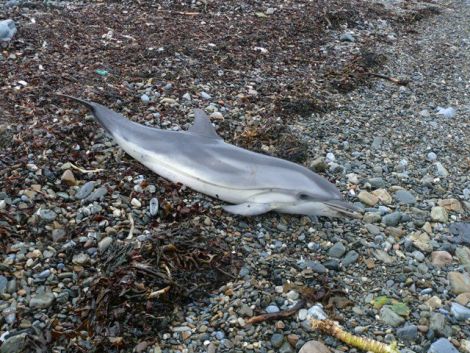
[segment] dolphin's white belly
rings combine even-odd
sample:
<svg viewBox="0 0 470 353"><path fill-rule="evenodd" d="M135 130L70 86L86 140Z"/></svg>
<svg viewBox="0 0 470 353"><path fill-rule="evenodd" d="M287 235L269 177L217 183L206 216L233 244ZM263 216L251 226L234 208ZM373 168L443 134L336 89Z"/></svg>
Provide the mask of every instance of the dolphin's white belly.
<svg viewBox="0 0 470 353"><path fill-rule="evenodd" d="M218 199L232 203L241 203L266 190L258 189L251 189L232 187L228 187L220 184L213 180L207 180L201 177L197 170L193 170L186 165L183 165L169 156L153 153L138 146L115 135L114 137L117 143L131 156L154 172L168 180L175 183L180 183L189 187L192 189ZM204 168L204 166L199 167Z"/></svg>

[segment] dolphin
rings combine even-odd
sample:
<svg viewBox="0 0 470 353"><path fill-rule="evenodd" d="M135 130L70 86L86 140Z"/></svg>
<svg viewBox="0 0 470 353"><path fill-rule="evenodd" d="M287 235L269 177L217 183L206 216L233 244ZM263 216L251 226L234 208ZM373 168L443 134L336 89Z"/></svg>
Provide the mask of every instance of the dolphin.
<svg viewBox="0 0 470 353"><path fill-rule="evenodd" d="M254 216L273 211L284 213L316 216L360 218L357 210L353 205L343 200L340 191L329 181L303 166L281 159L247 150L225 142L216 132L207 115L200 109L194 109L194 124L186 131L170 131L142 125L132 121L100 104L64 95L59 95L80 103L87 107L98 121L124 151L154 172L175 183L180 183L202 193L231 204L222 206L224 210L233 214L248 216Z"/></svg>

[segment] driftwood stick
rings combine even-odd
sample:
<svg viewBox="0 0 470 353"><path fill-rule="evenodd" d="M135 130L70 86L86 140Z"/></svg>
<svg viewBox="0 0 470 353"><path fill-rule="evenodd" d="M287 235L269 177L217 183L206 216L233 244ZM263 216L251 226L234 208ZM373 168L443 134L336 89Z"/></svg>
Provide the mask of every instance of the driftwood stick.
<svg viewBox="0 0 470 353"><path fill-rule="evenodd" d="M254 316L245 321L248 324L252 324L270 320L280 319L281 318L285 318L293 315L299 310L304 307L306 303L304 300L300 300L299 302L290 309L274 313L267 313L256 316Z"/></svg>
<svg viewBox="0 0 470 353"><path fill-rule="evenodd" d="M405 86L409 84L409 80L405 79L399 79L394 77L388 76L381 74L376 73L368 72L369 75L380 78L385 79L399 85Z"/></svg>

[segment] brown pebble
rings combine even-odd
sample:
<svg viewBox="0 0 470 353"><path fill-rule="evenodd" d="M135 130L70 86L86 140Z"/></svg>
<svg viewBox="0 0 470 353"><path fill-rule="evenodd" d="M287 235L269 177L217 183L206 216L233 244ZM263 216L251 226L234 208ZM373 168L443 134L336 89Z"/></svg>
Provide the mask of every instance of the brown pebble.
<svg viewBox="0 0 470 353"><path fill-rule="evenodd" d="M433 251L431 255L432 264L436 266L445 266L452 263L452 255L446 251Z"/></svg>
<svg viewBox="0 0 470 353"><path fill-rule="evenodd" d="M61 181L69 186L73 186L77 185L77 182L73 173L70 169L66 169L68 170L65 170L61 177Z"/></svg>

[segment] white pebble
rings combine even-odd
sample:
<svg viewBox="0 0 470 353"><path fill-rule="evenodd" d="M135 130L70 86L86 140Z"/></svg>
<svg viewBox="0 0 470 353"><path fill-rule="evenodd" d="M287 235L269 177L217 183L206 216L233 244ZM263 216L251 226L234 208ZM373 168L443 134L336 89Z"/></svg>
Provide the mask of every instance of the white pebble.
<svg viewBox="0 0 470 353"><path fill-rule="evenodd" d="M212 96L206 92L204 91L203 90L200 94L200 96L204 99L208 100L212 98Z"/></svg>
<svg viewBox="0 0 470 353"><path fill-rule="evenodd" d="M450 107L445 108L441 107L438 107L437 110L437 114L441 115L446 118L451 118L455 116L456 112L456 111L454 108Z"/></svg>
<svg viewBox="0 0 470 353"><path fill-rule="evenodd" d="M335 160L335 155L333 153L329 152L329 154L328 152L326 156L326 160L327 164L329 162L334 162Z"/></svg>
<svg viewBox="0 0 470 353"><path fill-rule="evenodd" d="M140 208L142 204L141 203L140 201L135 198L134 197L131 201L131 205L137 208Z"/></svg>
<svg viewBox="0 0 470 353"><path fill-rule="evenodd" d="M140 98L141 98L141 101L145 103L149 103L150 99L150 98L147 94L143 94Z"/></svg>
<svg viewBox="0 0 470 353"><path fill-rule="evenodd" d="M427 159L432 162L436 160L437 159L437 155L433 152L429 152L427 156Z"/></svg>

